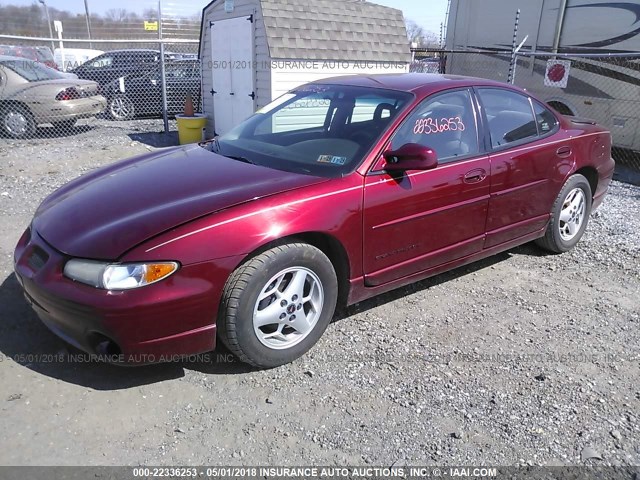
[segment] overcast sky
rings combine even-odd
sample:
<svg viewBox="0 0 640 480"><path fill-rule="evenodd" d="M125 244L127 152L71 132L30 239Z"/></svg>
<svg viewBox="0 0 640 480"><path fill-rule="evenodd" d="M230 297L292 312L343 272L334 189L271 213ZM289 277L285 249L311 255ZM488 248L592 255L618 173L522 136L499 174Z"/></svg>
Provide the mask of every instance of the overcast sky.
<svg viewBox="0 0 640 480"><path fill-rule="evenodd" d="M440 35L440 23L444 21L447 4L447 0L372 0L373 2L403 10L405 18L413 20L424 28ZM140 12L146 8L157 8L157 0L88 0L90 11L94 13L103 13L107 10L114 8L123 8ZM202 0L162 0L163 8L167 12L178 11L184 14L198 13L210 1ZM73 12L84 12L84 0L46 0L47 4L52 7ZM36 2L36 0L0 0L1 5L15 4L20 5L29 5Z"/></svg>

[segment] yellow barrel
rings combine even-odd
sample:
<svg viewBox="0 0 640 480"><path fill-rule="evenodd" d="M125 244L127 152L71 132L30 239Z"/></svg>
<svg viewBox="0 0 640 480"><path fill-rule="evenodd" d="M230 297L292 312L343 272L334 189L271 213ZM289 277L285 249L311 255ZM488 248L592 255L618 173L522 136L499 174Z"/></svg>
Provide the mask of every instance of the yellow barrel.
<svg viewBox="0 0 640 480"><path fill-rule="evenodd" d="M179 142L181 145L199 142L205 140L205 131L207 119L203 114L197 114L197 113L192 116L176 115L177 124L178 128Z"/></svg>

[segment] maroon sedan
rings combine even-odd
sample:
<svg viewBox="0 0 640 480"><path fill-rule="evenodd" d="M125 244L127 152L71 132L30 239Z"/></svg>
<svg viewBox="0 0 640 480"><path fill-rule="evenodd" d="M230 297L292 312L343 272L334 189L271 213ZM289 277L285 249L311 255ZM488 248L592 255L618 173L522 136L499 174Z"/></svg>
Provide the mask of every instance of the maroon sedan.
<svg viewBox="0 0 640 480"><path fill-rule="evenodd" d="M349 304L532 241L553 252L566 252L580 240L592 212L602 201L614 172L610 133L590 121L564 117L521 89L490 81L454 76L409 74L343 77L309 84L286 94L211 143L166 149L129 159L82 176L55 192L43 202L15 250L15 270L27 298L46 325L66 341L88 352L112 355L125 362L146 363L213 350L218 336L242 361L261 367L271 367L295 360L313 346L329 324L337 304Z"/></svg>

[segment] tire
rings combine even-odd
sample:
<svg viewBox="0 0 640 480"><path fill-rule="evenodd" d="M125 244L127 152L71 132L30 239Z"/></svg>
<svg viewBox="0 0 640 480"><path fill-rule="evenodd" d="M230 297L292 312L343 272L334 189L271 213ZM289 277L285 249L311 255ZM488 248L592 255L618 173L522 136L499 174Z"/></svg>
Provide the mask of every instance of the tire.
<svg viewBox="0 0 640 480"><path fill-rule="evenodd" d="M69 130L73 129L75 125L77 120L75 119L70 119L68 120L59 121L55 122L52 122L53 127L57 130Z"/></svg>
<svg viewBox="0 0 640 480"><path fill-rule="evenodd" d="M551 213L551 218L546 230L545 235L536 241L539 246L554 253L562 253L568 251L576 245L585 231L591 211L592 201L592 194L590 184L584 176L579 174L573 174L566 182L554 202Z"/></svg>
<svg viewBox="0 0 640 480"><path fill-rule="evenodd" d="M116 95L108 100L108 113L113 120L120 121L129 120L133 118L135 114L135 107L132 101L124 95Z"/></svg>
<svg viewBox="0 0 640 480"><path fill-rule="evenodd" d="M318 341L333 317L338 295L338 286L336 274L332 264L322 251L310 245L302 243L292 243L274 247L252 258L233 272L225 285L218 318L219 337L231 352L244 362L260 368L271 368L291 362L304 354Z"/></svg>
<svg viewBox="0 0 640 480"><path fill-rule="evenodd" d="M16 139L28 138L34 135L36 128L36 124L32 114L27 107L19 104L6 104L0 106L0 130L3 135Z"/></svg>

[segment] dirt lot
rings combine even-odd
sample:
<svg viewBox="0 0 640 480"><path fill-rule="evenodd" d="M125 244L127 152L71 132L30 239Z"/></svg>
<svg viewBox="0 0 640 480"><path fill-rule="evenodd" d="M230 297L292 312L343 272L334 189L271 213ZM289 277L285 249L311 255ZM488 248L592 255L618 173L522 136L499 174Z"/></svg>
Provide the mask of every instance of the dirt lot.
<svg viewBox="0 0 640 480"><path fill-rule="evenodd" d="M195 362L128 369L78 361L74 352L41 325L22 297L12 271L12 250L41 199L61 184L93 168L165 144L161 135L144 134L158 123L109 124L97 132L80 130L69 138L52 138L45 132L31 143L0 140L0 410L0 465L103 465L170 464L292 465L301 464L402 465L425 464L452 465L557 465L561 464L638 465L640 457L640 188L614 182L604 205L593 217L583 240L573 252L559 256L547 255L528 245L350 308L346 315L332 323L321 341L308 355L293 364L268 371L250 370L222 351Z"/></svg>

